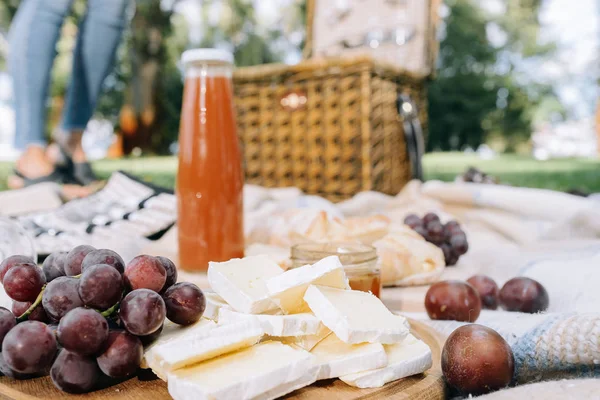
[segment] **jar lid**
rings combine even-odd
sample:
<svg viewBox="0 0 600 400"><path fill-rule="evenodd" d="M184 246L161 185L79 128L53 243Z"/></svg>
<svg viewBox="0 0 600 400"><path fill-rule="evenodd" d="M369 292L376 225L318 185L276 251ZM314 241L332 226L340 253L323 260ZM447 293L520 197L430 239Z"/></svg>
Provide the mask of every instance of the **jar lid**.
<svg viewBox="0 0 600 400"><path fill-rule="evenodd" d="M365 244L352 242L330 242L326 243L300 243L293 246L291 250L291 260L317 261L328 256L334 255L338 256L343 265L357 264L371 261L377 258L376 248Z"/></svg>
<svg viewBox="0 0 600 400"><path fill-rule="evenodd" d="M187 50L182 54L182 62L184 66L188 64L195 63L207 62L212 63L221 63L234 64L234 58L232 53L228 51L222 49L210 48L200 48Z"/></svg>

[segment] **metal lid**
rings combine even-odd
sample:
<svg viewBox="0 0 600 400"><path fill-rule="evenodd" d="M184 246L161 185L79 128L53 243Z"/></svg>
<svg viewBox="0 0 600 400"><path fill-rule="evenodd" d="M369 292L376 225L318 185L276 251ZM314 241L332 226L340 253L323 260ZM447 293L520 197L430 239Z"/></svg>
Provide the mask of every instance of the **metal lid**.
<svg viewBox="0 0 600 400"><path fill-rule="evenodd" d="M198 49L194 49L186 50L182 55L182 62L184 66L193 63L200 63L204 62L211 63L219 63L234 64L234 58L232 53L228 51L220 49L210 48L200 48Z"/></svg>

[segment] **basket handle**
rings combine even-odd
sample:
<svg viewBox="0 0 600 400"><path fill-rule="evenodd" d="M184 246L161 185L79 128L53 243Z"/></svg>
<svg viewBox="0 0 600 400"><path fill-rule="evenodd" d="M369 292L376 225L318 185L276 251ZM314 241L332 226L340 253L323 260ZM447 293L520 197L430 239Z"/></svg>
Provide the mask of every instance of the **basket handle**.
<svg viewBox="0 0 600 400"><path fill-rule="evenodd" d="M402 121L407 151L411 167L412 177L414 179L423 180L422 159L424 151L424 138L422 128L418 116L416 106L408 94L399 93L397 100L397 106L399 115Z"/></svg>

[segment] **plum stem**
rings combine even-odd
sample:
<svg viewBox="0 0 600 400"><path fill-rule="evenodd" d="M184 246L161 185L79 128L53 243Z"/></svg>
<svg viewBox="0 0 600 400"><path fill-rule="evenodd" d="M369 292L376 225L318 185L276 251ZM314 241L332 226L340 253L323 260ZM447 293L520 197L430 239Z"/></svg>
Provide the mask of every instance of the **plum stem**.
<svg viewBox="0 0 600 400"><path fill-rule="evenodd" d="M39 306L42 301L43 294L45 290L46 286L47 285L43 285L43 286L35 301L32 304L23 314L18 317L17 318L17 322L22 322L28 320L29 315Z"/></svg>

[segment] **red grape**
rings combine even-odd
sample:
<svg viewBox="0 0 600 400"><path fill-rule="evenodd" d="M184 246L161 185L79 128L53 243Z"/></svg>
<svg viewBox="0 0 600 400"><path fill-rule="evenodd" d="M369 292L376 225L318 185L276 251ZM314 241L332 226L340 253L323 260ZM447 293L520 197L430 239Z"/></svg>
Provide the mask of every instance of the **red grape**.
<svg viewBox="0 0 600 400"><path fill-rule="evenodd" d="M164 326L164 324L163 323L158 330L151 334L143 336L138 336L143 346L148 346L155 342L161 334L163 330Z"/></svg>
<svg viewBox="0 0 600 400"><path fill-rule="evenodd" d="M0 347L4 339L4 338L9 331L16 326L16 319L13 313L4 307L0 307Z"/></svg>
<svg viewBox="0 0 600 400"><path fill-rule="evenodd" d="M425 215L422 220L424 225L427 226L430 222L435 221L439 222L440 220L438 216L434 213L430 212Z"/></svg>
<svg viewBox="0 0 600 400"><path fill-rule="evenodd" d="M25 374L17 372L11 369L5 362L3 354L0 351L0 374L13 379L22 380L35 378L40 376L43 373L29 374Z"/></svg>
<svg viewBox="0 0 600 400"><path fill-rule="evenodd" d="M92 246L86 245L80 245L71 250L66 257L64 268L65 274L68 276L73 276L81 274L82 267L82 263L87 254L96 249Z"/></svg>
<svg viewBox="0 0 600 400"><path fill-rule="evenodd" d="M109 328L106 319L97 311L80 307L68 312L60 321L57 332L58 341L66 349L72 352L85 356L96 354L102 350L104 344L108 337Z"/></svg>
<svg viewBox="0 0 600 400"><path fill-rule="evenodd" d="M410 214L406 216L404 220L404 224L407 225L413 229L417 227L422 226L423 224L421 220L417 215L413 214Z"/></svg>
<svg viewBox="0 0 600 400"><path fill-rule="evenodd" d="M448 238L450 238L451 234L457 232L463 232L458 222L454 220L450 220L452 221L448 221L444 226L444 229L446 233Z"/></svg>
<svg viewBox="0 0 600 400"><path fill-rule="evenodd" d="M162 289L163 292L170 287L176 283L178 276L176 267L174 263L169 259L161 256L157 256L156 258L162 265L165 269L166 273L166 281Z"/></svg>
<svg viewBox="0 0 600 400"><path fill-rule="evenodd" d="M132 290L139 289L149 289L159 293L164 286L166 281L166 272L165 268L157 258L147 255L140 255L131 260L127 266L124 274L126 283Z"/></svg>
<svg viewBox="0 0 600 400"><path fill-rule="evenodd" d="M19 264L11 268L6 274L3 281L5 290L8 296L17 301L35 301L46 281L45 277L40 268L32 264Z"/></svg>
<svg viewBox="0 0 600 400"><path fill-rule="evenodd" d="M135 335L142 336L148 335L158 330L163 323L166 315L166 311L165 302L158 293L148 289L138 289L131 292L122 300L119 313L120 318L123 325L127 331Z"/></svg>
<svg viewBox="0 0 600 400"><path fill-rule="evenodd" d="M43 322L45 323L48 322L48 317L45 312L43 306L40 304L28 315L27 320L33 320ZM13 314L17 317L19 317L23 314L30 308L33 303L31 302L19 302L13 300L12 309Z"/></svg>
<svg viewBox="0 0 600 400"><path fill-rule="evenodd" d="M428 234L426 228L425 228L421 226L418 226L413 229L416 233L417 233L424 238L426 238Z"/></svg>
<svg viewBox="0 0 600 400"><path fill-rule="evenodd" d="M67 254L66 252L56 252L49 255L44 261L42 268L44 274L48 283L55 279L61 276L65 276L64 266Z"/></svg>
<svg viewBox="0 0 600 400"><path fill-rule="evenodd" d="M29 257L20 255L14 255L5 259L0 265L0 282L3 282L5 276L7 271L16 265L21 264L29 264L36 265L33 259Z"/></svg>
<svg viewBox="0 0 600 400"><path fill-rule="evenodd" d="M97 362L102 372L108 376L114 378L123 378L135 373L141 363L143 355L143 347L139 338L125 331L111 331L107 341L106 350L97 358Z"/></svg>
<svg viewBox="0 0 600 400"><path fill-rule="evenodd" d="M26 321L19 324L9 331L5 337L2 346L2 353L8 367L17 372L29 374L38 373L46 370L51 364L57 351L57 343L54 335L48 326L38 321Z"/></svg>
<svg viewBox="0 0 600 400"><path fill-rule="evenodd" d="M83 260L81 266L81 271L83 272L89 267L100 264L104 264L109 265L117 270L121 274L123 274L125 268L125 264L123 260L120 255L115 252L111 250L105 249L97 249L99 250L94 250L88 253Z"/></svg>
<svg viewBox="0 0 600 400"><path fill-rule="evenodd" d="M51 378L55 386L62 391L75 394L80 393L86 393L92 390L100 377L101 373L94 359L79 355L66 350L62 350L55 361L50 371Z"/></svg>
<svg viewBox="0 0 600 400"><path fill-rule="evenodd" d="M450 240L450 244L456 253L460 256L460 255L464 255L468 250L468 244L466 235L463 233L454 233L451 238Z"/></svg>
<svg viewBox="0 0 600 400"><path fill-rule="evenodd" d="M105 310L115 305L121 298L124 287L122 277L118 270L112 266L104 264L100 264L85 268L80 279L79 286L79 294L83 302L86 306L100 310Z"/></svg>
<svg viewBox="0 0 600 400"><path fill-rule="evenodd" d="M427 234L426 239L430 242L435 243L433 244L439 245L443 243L445 239L444 229L442 224L438 221L431 221L426 227Z"/></svg>
<svg viewBox="0 0 600 400"><path fill-rule="evenodd" d="M78 293L79 279L71 277L59 277L51 282L47 285L42 298L42 305L48 316L54 321L58 321L69 311L73 309L84 305Z"/></svg>
<svg viewBox="0 0 600 400"><path fill-rule="evenodd" d="M164 293L163 298L165 302L167 313L167 318L173 322L180 325L189 325L199 320L205 310L206 302L204 294L196 285L186 282L173 285Z"/></svg>

